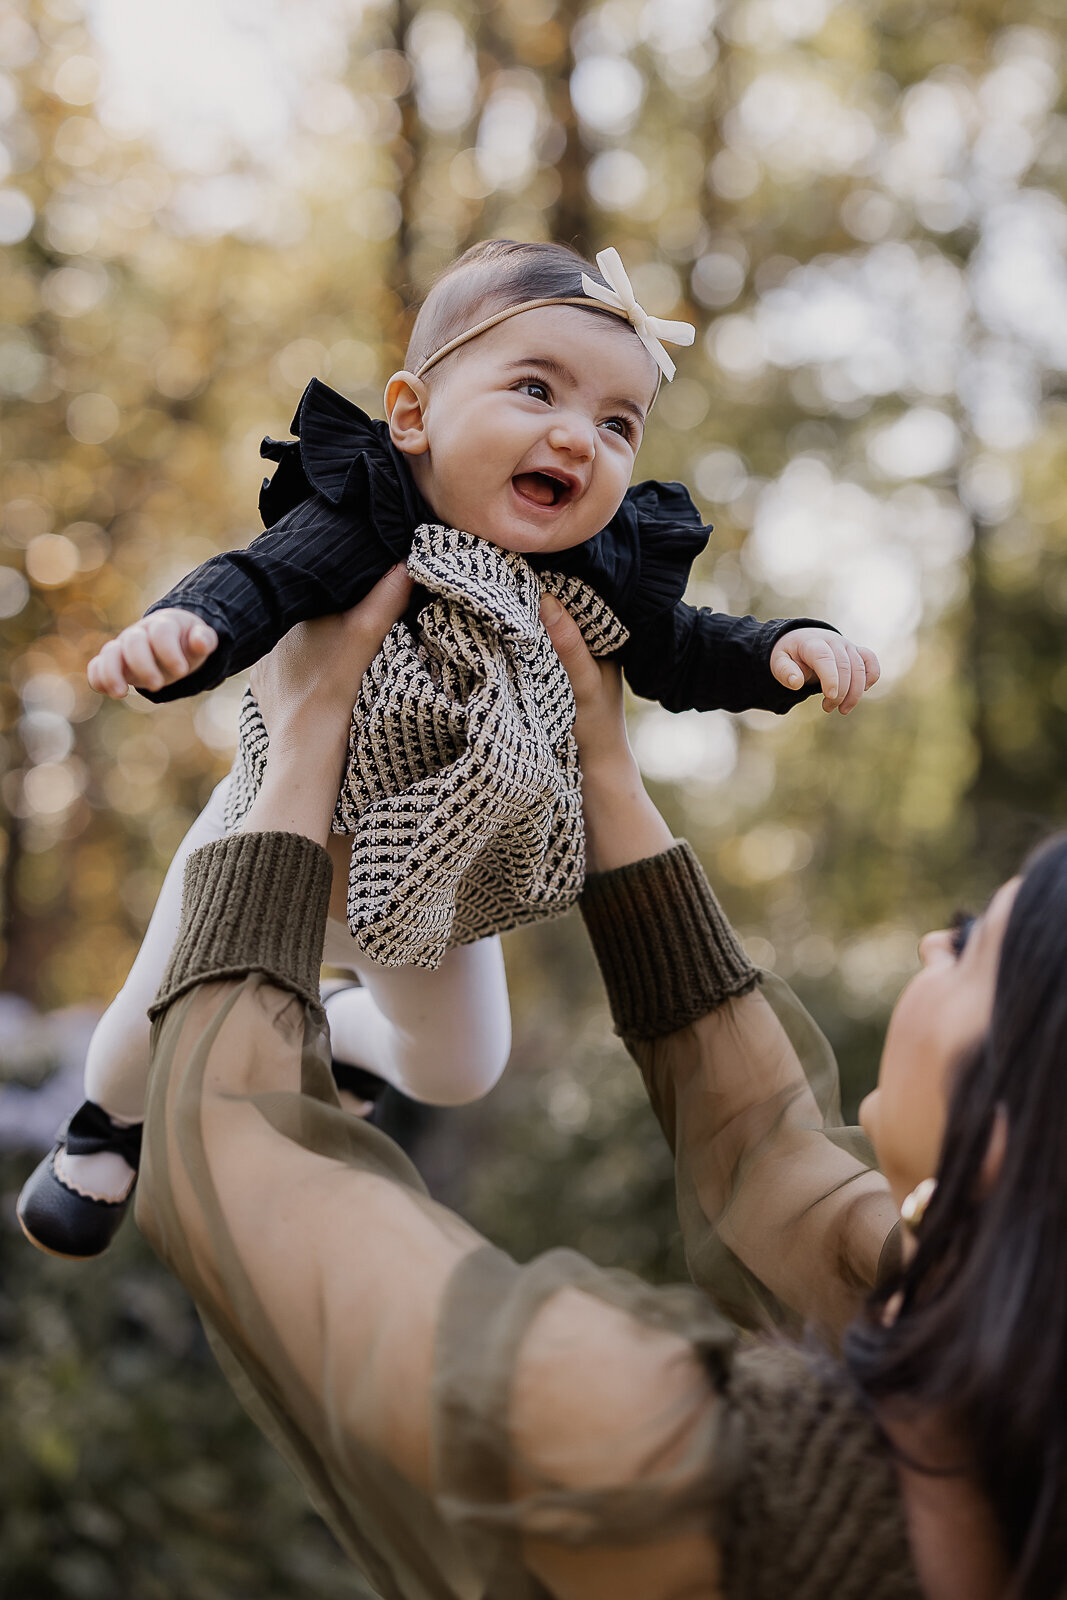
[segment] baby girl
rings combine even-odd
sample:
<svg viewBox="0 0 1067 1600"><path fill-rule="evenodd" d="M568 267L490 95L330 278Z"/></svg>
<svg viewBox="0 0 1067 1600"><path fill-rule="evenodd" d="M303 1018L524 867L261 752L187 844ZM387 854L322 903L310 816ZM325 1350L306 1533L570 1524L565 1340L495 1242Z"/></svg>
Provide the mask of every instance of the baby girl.
<svg viewBox="0 0 1067 1600"><path fill-rule="evenodd" d="M683 486L651 482L628 486L659 381L675 369L661 342L690 343L693 328L649 317L637 303L615 251L602 252L596 269L566 247L497 240L466 251L435 284L416 318L404 368L385 387L386 422L377 421L315 379L307 388L292 424L299 443L264 442L263 453L278 464L259 501L267 531L247 549L213 557L101 650L88 669L93 688L118 699L132 687L164 701L212 687L261 658L296 622L353 605L438 524L523 559L547 586L570 581L602 602L622 642L617 653L631 688L671 709L785 710L820 689L825 710L849 711L879 675L875 655L813 618L757 622L688 606L682 598L691 566L710 534ZM385 1082L424 1102L455 1105L484 1095L503 1071L510 1048L509 1008L499 937L454 942L436 966L395 965L373 958L333 907L323 959L355 976L324 994L338 1084L365 1099ZM147 1016L177 931L185 858L235 821L230 778L218 786L172 862L138 957L90 1041L84 1100L19 1196L18 1217L33 1243L56 1254L83 1259L105 1250L126 1211L136 1178L149 1040ZM336 837L338 864L350 841Z"/></svg>

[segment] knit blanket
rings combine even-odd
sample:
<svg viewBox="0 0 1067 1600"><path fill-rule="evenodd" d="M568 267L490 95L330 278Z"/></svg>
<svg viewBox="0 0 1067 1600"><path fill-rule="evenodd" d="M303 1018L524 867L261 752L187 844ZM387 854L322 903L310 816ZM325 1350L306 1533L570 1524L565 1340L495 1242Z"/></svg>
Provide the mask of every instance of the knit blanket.
<svg viewBox="0 0 1067 1600"><path fill-rule="evenodd" d="M626 642L628 631L600 597L580 579L550 572L537 573L522 556L455 529L423 524L416 531L407 568L429 596L412 629L405 620L395 624L363 680L352 718L347 767L336 807L332 831L352 837L347 906L348 927L365 953L383 964L436 967L448 948L567 911L582 889L585 859L578 757L572 730L575 708L568 678L538 617L542 591L554 593L574 617L593 655L610 655ZM256 701L248 691L241 707L239 744L229 786L225 823L231 832L248 811L262 779L269 741Z"/></svg>

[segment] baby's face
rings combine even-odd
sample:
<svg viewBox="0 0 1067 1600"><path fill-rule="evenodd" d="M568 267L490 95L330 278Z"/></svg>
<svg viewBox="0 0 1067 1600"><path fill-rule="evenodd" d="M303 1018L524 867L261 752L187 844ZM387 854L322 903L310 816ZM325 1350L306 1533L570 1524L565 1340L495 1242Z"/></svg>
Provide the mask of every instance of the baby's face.
<svg viewBox="0 0 1067 1600"><path fill-rule="evenodd" d="M592 537L613 518L629 483L646 416L656 391L657 367L627 322L567 306L551 306L517 314L462 347L425 380L422 434L414 447L393 435L409 455L418 486L440 521L518 553L570 549Z"/></svg>

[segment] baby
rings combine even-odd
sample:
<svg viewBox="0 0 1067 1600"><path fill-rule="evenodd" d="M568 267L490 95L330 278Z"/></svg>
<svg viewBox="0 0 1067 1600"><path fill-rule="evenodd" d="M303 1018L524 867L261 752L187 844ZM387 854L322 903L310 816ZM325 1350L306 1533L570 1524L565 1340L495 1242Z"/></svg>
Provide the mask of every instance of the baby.
<svg viewBox="0 0 1067 1600"><path fill-rule="evenodd" d="M822 691L824 708L848 712L879 673L874 655L813 618L761 622L691 607L682 599L691 566L710 534L682 485L648 482L629 488L634 461L661 378L675 372L661 340L691 343L693 329L644 314L614 250L598 255L599 271L563 246L493 241L466 252L435 284L415 321L404 370L393 375L384 391L387 422L378 422L315 379L306 389L292 426L299 443L264 442L263 454L279 463L259 502L268 530L247 549L210 559L103 649L88 667L92 687L117 699L133 687L160 701L210 688L261 658L296 622L355 604L389 568L408 555L416 527L440 523L522 557L536 571L578 580L603 600L628 635L617 655L632 689L672 709L787 710L808 692ZM456 1104L481 1096L498 1080L511 1045L504 963L496 936L453 945L436 968L386 965L369 957L333 906L323 959L358 979L324 993L338 1084L362 1095L386 1082L429 1104ZM105 1250L123 1216L135 1185L149 1040L147 1016L177 931L185 859L226 829L228 779L218 786L172 863L131 974L95 1030L85 1066L85 1100L20 1194L18 1212L24 1231L41 1249L80 1259Z"/></svg>

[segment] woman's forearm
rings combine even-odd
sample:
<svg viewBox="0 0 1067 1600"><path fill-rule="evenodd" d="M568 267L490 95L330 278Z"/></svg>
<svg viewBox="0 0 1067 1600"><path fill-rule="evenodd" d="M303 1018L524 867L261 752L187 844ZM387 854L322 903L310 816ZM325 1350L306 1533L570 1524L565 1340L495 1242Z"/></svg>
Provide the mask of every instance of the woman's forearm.
<svg viewBox="0 0 1067 1600"><path fill-rule="evenodd" d="M251 674L251 685L269 732L269 754L262 786L243 823L242 832L292 832L324 845L328 838L347 753L353 706L363 677L410 598L412 584L404 566L392 567L359 604L347 612L325 616L293 627Z"/></svg>
<svg viewBox="0 0 1067 1600"><path fill-rule="evenodd" d="M587 869L594 873L606 872L658 854L671 847L673 840L670 830L645 790L636 762L628 748L624 747L600 760L583 765L583 809L586 837Z"/></svg>
<svg viewBox="0 0 1067 1600"><path fill-rule="evenodd" d="M835 1062L830 1047L784 984L765 974L761 980L721 910L690 847L683 844L595 873L588 881L581 903L618 1028L642 1072L651 1102L674 1154L679 1210L687 1256L694 1278L740 1321L812 1319L835 1336L847 1324L876 1280L896 1214L883 1179L869 1169L873 1158L859 1132L841 1127Z"/></svg>
<svg viewBox="0 0 1067 1600"><path fill-rule="evenodd" d="M320 738L301 738L299 744L279 739L273 743L261 787L241 826L243 832L286 832L300 834L322 845L328 842L347 746L347 728L342 733L332 722L324 720Z"/></svg>
<svg viewBox="0 0 1067 1600"><path fill-rule="evenodd" d="M327 1369L345 1398L342 1411L351 1433L420 1485L429 1479L429 1386L435 1321L443 1288L458 1259L481 1243L475 1234L432 1208L412 1167L380 1135L336 1108L320 1011L307 1005L316 997L330 867L319 845L274 826L286 817L303 822L302 802L283 794L264 800L261 829L216 842L190 858L179 943L154 1010L153 1073L145 1126L145 1158L138 1190L138 1223L236 1353L251 1351L294 1416L319 1407L322 1437L329 1433L329 1397L318 1392Z"/></svg>
<svg viewBox="0 0 1067 1600"><path fill-rule="evenodd" d="M556 641L575 686L589 875L581 904L606 985L615 1023L641 1069L649 1096L675 1157L679 1213L693 1276L743 1322L798 1313L839 1331L873 1283L886 1234L893 1224L881 1179L868 1172L863 1154L847 1135L838 1143L836 1066L829 1049L789 993L775 994L779 1010L757 986L758 975L719 905L691 848L675 841L645 789L628 743L616 681L594 665L564 623Z"/></svg>

